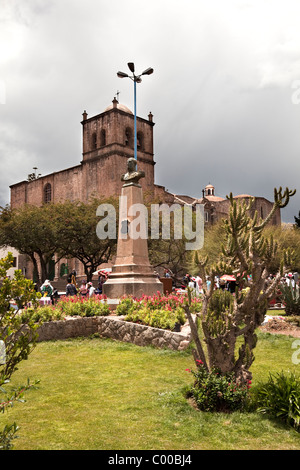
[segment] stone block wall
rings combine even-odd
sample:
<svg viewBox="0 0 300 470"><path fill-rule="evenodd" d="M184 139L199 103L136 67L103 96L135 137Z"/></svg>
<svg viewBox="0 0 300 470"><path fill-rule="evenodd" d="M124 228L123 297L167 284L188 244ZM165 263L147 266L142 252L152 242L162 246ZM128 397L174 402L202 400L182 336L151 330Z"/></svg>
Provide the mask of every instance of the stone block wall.
<svg viewBox="0 0 300 470"><path fill-rule="evenodd" d="M98 317L73 317L65 320L45 322L38 330L39 337L37 341L61 340L71 338L80 337L82 336L87 337L98 332Z"/></svg>
<svg viewBox="0 0 300 470"><path fill-rule="evenodd" d="M101 337L106 337L125 342L129 342L141 346L146 346L150 345L161 348L167 348L175 350L183 350L187 348L190 343L190 335L168 331L139 324L128 322L116 317L114 319L107 317L102 317L99 326L98 331Z"/></svg>
<svg viewBox="0 0 300 470"><path fill-rule="evenodd" d="M86 337L97 333L102 337L135 344L141 346L147 346L151 345L160 348L168 348L174 350L184 350L190 345L191 337L188 329L178 333L129 322L123 320L120 317L110 316L108 317L74 317L59 321L45 322L38 330L39 337L38 341L57 340L79 337Z"/></svg>

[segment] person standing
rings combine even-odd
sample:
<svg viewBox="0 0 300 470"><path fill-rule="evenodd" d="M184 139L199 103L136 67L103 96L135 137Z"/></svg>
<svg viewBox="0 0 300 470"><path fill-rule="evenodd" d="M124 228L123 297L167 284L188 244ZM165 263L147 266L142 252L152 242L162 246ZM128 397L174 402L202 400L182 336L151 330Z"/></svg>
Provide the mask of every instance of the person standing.
<svg viewBox="0 0 300 470"><path fill-rule="evenodd" d="M76 278L77 274L75 269L74 269L71 274L71 283L77 288Z"/></svg>
<svg viewBox="0 0 300 470"><path fill-rule="evenodd" d="M73 296L77 295L77 289L73 282L72 283L72 278L68 278L68 282L66 288L66 296Z"/></svg>
<svg viewBox="0 0 300 470"><path fill-rule="evenodd" d="M44 297L51 297L53 293L53 289L52 285L51 285L49 280L45 280L45 281L41 287L41 293L42 293Z"/></svg>
<svg viewBox="0 0 300 470"><path fill-rule="evenodd" d="M53 293L54 290L49 280L45 280L45 281L41 287L41 292L43 297L48 297L51 299L51 303L54 304Z"/></svg>
<svg viewBox="0 0 300 470"><path fill-rule="evenodd" d="M92 282L90 282L87 284L88 288L88 297L93 297L95 292L95 289Z"/></svg>
<svg viewBox="0 0 300 470"><path fill-rule="evenodd" d="M203 287L202 289L203 285L202 278L199 276L197 276L196 279L196 295L198 296L203 293Z"/></svg>
<svg viewBox="0 0 300 470"><path fill-rule="evenodd" d="M84 297L86 297L88 294L88 287L85 281L82 281L79 291L81 296Z"/></svg>

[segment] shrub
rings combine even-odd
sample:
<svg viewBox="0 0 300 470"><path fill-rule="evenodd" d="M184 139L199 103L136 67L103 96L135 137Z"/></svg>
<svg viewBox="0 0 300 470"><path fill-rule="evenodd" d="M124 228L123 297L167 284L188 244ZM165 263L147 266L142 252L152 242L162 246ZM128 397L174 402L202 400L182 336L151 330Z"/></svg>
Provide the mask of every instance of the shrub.
<svg viewBox="0 0 300 470"><path fill-rule="evenodd" d="M26 323L30 319L36 323L40 322L62 320L68 316L79 316L83 317L100 316L105 316L110 314L110 308L106 302L102 302L102 298L94 297L92 298L82 299L78 297L62 297L55 306L51 305L42 306L35 308L26 308L20 313L21 322Z"/></svg>
<svg viewBox="0 0 300 470"><path fill-rule="evenodd" d="M287 424L292 425L299 433L300 427L300 378L291 373L287 376L282 372L275 375L269 374L269 378L267 382L263 384L259 384L253 391L253 399L258 412L269 414L274 417L282 420Z"/></svg>
<svg viewBox="0 0 300 470"><path fill-rule="evenodd" d="M198 366L196 371L186 370L193 374L195 378L194 384L188 389L187 396L191 397L194 399L198 409L202 411L215 412L230 412L244 409L248 403L249 396L250 380L247 385L237 383L233 373L222 375L216 368L209 372L206 369L201 361L198 361Z"/></svg>
<svg viewBox="0 0 300 470"><path fill-rule="evenodd" d="M284 285L284 283L281 287L281 290L283 301L285 305L285 310L287 315L300 315L300 297L299 288L296 284L293 288L291 285Z"/></svg>
<svg viewBox="0 0 300 470"><path fill-rule="evenodd" d="M6 425L2 431L0 433L0 450L10 450L14 447L12 443L12 440L17 438L18 437L16 434L19 428L16 424L17 423L14 423L10 425Z"/></svg>
<svg viewBox="0 0 300 470"><path fill-rule="evenodd" d="M106 302L102 302L92 298L87 300L84 306L83 315L84 316L88 317L89 316L106 316L110 314L111 312L109 307L107 303Z"/></svg>
<svg viewBox="0 0 300 470"><path fill-rule="evenodd" d="M116 314L119 315L126 315L133 311L133 309L137 308L137 301L134 300L133 297L129 296L127 297L123 297L120 301L116 308Z"/></svg>
<svg viewBox="0 0 300 470"><path fill-rule="evenodd" d="M146 312L153 312L151 316L151 322L154 323L154 317L160 316L162 321L157 321L157 324L162 324L165 317L170 317L170 323L174 323L171 319L178 317L175 323L184 324L185 322L185 315L183 306L188 299L186 294L173 294L165 295L158 293L151 296L144 295L140 298L135 298L131 296L124 296L120 301L116 309L117 315L127 316L129 321L135 321L131 318L136 318L136 320L145 324ZM196 297L192 299L191 306L191 312L193 313L200 312L202 303L200 298ZM137 314L139 310L143 311L138 318Z"/></svg>
<svg viewBox="0 0 300 470"><path fill-rule="evenodd" d="M139 308L136 310L131 310L125 317L125 321L129 321L146 325L157 328L173 330L176 328L176 325L181 325L185 323L185 317L183 309L179 308L175 310L166 310L162 308L158 309L150 309L145 306Z"/></svg>
<svg viewBox="0 0 300 470"><path fill-rule="evenodd" d="M63 317L63 313L58 309L53 306L49 305L47 306L37 307L36 309L32 308L26 308L21 312L20 317L22 323L27 323L30 318L34 323L61 320Z"/></svg>
<svg viewBox="0 0 300 470"><path fill-rule="evenodd" d="M57 302L56 307L62 312L64 316L79 316L86 317L106 315L110 314L110 309L108 305L104 296L99 295L89 298L81 298L76 296L72 297L63 297Z"/></svg>

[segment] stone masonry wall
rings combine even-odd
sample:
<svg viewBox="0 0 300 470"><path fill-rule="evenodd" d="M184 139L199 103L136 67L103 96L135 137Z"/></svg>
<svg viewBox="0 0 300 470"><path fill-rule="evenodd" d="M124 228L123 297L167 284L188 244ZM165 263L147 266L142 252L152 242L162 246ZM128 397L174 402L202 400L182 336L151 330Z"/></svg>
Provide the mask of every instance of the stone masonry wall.
<svg viewBox="0 0 300 470"><path fill-rule="evenodd" d="M187 334L178 333L151 327L139 324L128 322L116 317L113 321L110 317L102 317L98 331L100 336L112 338L119 341L128 342L141 346L152 345L161 348L167 348L175 350L183 350L187 348L190 343L190 336Z"/></svg>
<svg viewBox="0 0 300 470"><path fill-rule="evenodd" d="M38 328L38 332L39 336L38 341L56 340L60 340L82 336L86 337L98 332L98 317L73 317L65 320L57 321L52 321L43 323L41 327Z"/></svg>
<svg viewBox="0 0 300 470"><path fill-rule="evenodd" d="M119 317L74 317L59 321L45 322L38 330L39 337L38 341L59 340L83 336L84 337L97 333L102 337L135 344L141 346L146 346L151 345L161 348L168 348L174 350L183 350L187 348L191 340L189 331L178 333L129 322L123 320Z"/></svg>

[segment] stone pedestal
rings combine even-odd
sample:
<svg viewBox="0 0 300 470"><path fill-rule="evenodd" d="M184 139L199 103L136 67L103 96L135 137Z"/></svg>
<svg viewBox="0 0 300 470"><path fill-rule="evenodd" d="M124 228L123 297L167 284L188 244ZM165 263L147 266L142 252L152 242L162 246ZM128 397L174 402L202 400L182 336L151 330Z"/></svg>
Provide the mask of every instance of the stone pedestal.
<svg viewBox="0 0 300 470"><path fill-rule="evenodd" d="M149 262L147 237L143 233L140 238L132 238L131 228L130 225L137 217L141 217L139 213L130 215L130 209L134 205L139 204L143 205L143 199L142 188L137 184L125 184L122 189L120 204L120 210L119 231L116 260L108 279L103 286L103 293L110 299L117 299L125 295L131 295L138 298L144 295L152 295L158 292L163 293L163 285L156 276Z"/></svg>

